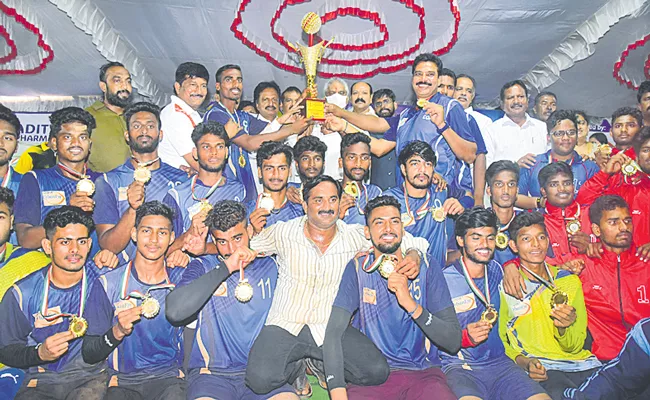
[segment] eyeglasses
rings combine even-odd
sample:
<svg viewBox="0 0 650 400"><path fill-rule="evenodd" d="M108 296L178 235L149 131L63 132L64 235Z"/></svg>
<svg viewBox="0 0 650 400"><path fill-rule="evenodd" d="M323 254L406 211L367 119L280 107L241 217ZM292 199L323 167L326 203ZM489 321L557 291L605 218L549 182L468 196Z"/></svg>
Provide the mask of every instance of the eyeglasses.
<svg viewBox="0 0 650 400"><path fill-rule="evenodd" d="M575 130L570 130L566 131L557 131L551 132L552 136L556 138L561 138L566 135L568 137L574 137L577 135L577 131Z"/></svg>

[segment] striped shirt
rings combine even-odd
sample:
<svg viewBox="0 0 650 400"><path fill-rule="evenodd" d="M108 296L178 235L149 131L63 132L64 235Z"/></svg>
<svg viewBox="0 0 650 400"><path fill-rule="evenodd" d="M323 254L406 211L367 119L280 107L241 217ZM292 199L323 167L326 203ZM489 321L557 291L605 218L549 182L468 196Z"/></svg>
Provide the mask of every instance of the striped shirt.
<svg viewBox="0 0 650 400"><path fill-rule="evenodd" d="M369 249L372 245L370 241L366 240L361 225L349 225L339 220L336 224L337 231L333 240L324 253L305 235L306 216L285 222L278 222L264 230L251 241L251 248L260 252L277 255L278 269L278 277L276 289L266 324L278 326L297 336L304 326L308 326L317 345L323 345L325 330L344 270L348 262L360 251ZM416 248L425 253L429 244L425 239L413 237L407 234L403 237L402 245L404 249Z"/></svg>

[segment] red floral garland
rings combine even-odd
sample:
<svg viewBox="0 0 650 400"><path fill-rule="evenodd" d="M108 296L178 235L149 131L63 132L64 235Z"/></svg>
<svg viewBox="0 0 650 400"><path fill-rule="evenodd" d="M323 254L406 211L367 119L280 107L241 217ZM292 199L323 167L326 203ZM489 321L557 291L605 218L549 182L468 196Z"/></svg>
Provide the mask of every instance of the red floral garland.
<svg viewBox="0 0 650 400"><path fill-rule="evenodd" d="M19 23L38 37L37 45L47 53L47 55L37 67L28 70L10 69L0 69L0 75L20 75L37 74L46 68L46 65L52 61L54 57L54 53L51 47L46 43L40 30L35 26L29 22L13 8L9 7L0 0L0 11L15 19ZM13 43L12 53L15 48L15 44L11 38L10 38L5 29L1 27L0 34L6 39L11 47ZM0 58L0 64L7 63L17 56L17 50L16 48L16 55L6 60L7 57ZM2 34L3 31L6 34Z"/></svg>
<svg viewBox="0 0 650 400"><path fill-rule="evenodd" d="M414 0L400 0L400 2L420 16L419 28L420 32L420 37L417 44L397 55L386 55L370 59L342 60L322 59L323 63L346 65L375 64L385 61L393 61L401 59L418 50L426 37L426 30L424 20L424 9L415 4ZM277 67L287 71L299 74L304 70L300 67L278 61L268 52L259 48L256 44L244 36L243 32L238 28L242 23L242 14L251 0L243 0L240 4L235 17L231 25L231 30L236 38L248 47ZM412 64L414 60L405 60L402 64L385 67L379 67L361 74L319 72L318 75L324 78L339 77L349 79L364 79L382 73L392 73L403 69ZM453 0L449 0L450 10L454 18L454 31L450 40L443 48L434 50L432 54L441 55L446 53L457 43L460 18L460 13ZM284 46L293 51L287 43L283 36L276 33L274 27L282 11L289 5L302 3L307 0L283 0L271 21L272 36ZM377 26L377 21L372 19L371 12L354 7L342 9L340 8L335 11L339 16L339 10L346 10L346 15L353 15L372 20ZM363 50L375 48L373 43L359 45Z"/></svg>
<svg viewBox="0 0 650 400"><path fill-rule="evenodd" d="M626 79L621 76L620 72L631 50L635 50L639 47L644 46L650 39L650 34L649 34L633 43L629 44L626 49L622 52L619 60L614 65L613 73L613 77L620 83L625 85L631 89L638 90L639 87L630 80ZM644 74L647 79L650 79L650 53L644 64Z"/></svg>
<svg viewBox="0 0 650 400"><path fill-rule="evenodd" d="M9 34L4 27L0 25L0 34L5 40L11 51L6 56L0 57L0 64L7 63L16 58L17 54L17 48L14 41L12 39Z"/></svg>
<svg viewBox="0 0 650 400"><path fill-rule="evenodd" d="M384 45L389 38L389 35L387 27L381 20L381 18L378 13L366 11L351 7L344 8L339 8L335 11L329 12L322 16L321 20L323 24L335 19L339 16L346 16L350 15L365 19L371 20L383 35L382 39L371 43L360 45L347 45L336 43L330 44L329 48L334 50L353 51L358 51L378 48ZM272 27L272 34L275 35L274 27Z"/></svg>

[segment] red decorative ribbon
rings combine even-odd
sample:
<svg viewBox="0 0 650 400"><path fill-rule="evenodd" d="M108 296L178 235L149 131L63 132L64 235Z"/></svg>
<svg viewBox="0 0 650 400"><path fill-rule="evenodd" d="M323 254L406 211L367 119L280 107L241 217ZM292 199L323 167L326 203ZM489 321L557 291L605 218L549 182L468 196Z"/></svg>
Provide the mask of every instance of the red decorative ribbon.
<svg viewBox="0 0 650 400"><path fill-rule="evenodd" d="M0 75L20 75L37 74L46 68L46 65L52 61L54 57L54 53L51 47L45 43L42 33L36 26L29 22L13 8L6 5L0 0L0 11L15 19L19 23L38 37L37 45L47 53L47 55L37 67L28 70L12 69L0 69ZM12 53L15 48L15 44L11 38L10 38L5 29L0 26L0 35L6 39L10 47L13 45ZM0 64L9 62L17 56L15 55L11 58L11 54L0 59Z"/></svg>
<svg viewBox="0 0 650 400"><path fill-rule="evenodd" d="M629 88L637 91L639 87L630 80L626 79L621 76L620 72L631 50L635 50L639 47L644 46L650 39L650 34L649 34L633 43L629 44L623 52L621 53L620 60L615 63L613 71L613 77L620 83L625 85ZM644 74L646 79L650 79L650 53L644 64Z"/></svg>

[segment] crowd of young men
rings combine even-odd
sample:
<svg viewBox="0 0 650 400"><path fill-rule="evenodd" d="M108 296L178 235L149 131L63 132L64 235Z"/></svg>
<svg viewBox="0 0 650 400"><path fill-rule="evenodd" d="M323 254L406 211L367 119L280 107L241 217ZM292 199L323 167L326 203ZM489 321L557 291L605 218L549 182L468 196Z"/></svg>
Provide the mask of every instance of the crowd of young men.
<svg viewBox="0 0 650 400"><path fill-rule="evenodd" d="M650 81L640 85L637 108L621 107L612 114L612 145L590 145L585 112L558 109L556 95L542 91L534 101L534 118L528 114L528 90L522 80L505 83L500 94L504 116L494 121L472 108L477 83L471 76L453 73L433 54L420 54L411 67L415 106L398 105L389 88L375 91L367 82L347 83L335 77L326 83L326 120L318 124L302 115L304 93L296 86L282 90L272 81L256 85L253 102L243 101L242 68L228 63L216 71L216 96L206 107L210 75L203 65L187 62L177 68L171 102L162 109L148 102L133 102L130 73L116 61L100 68L100 86L105 98L87 108L68 107L52 112L50 140L13 164L21 123L12 111L0 105L0 320L0 394L7 399L293 399L313 395L307 374L314 375L332 399L574 399L647 398L650 379L650 298L650 202Z"/></svg>

